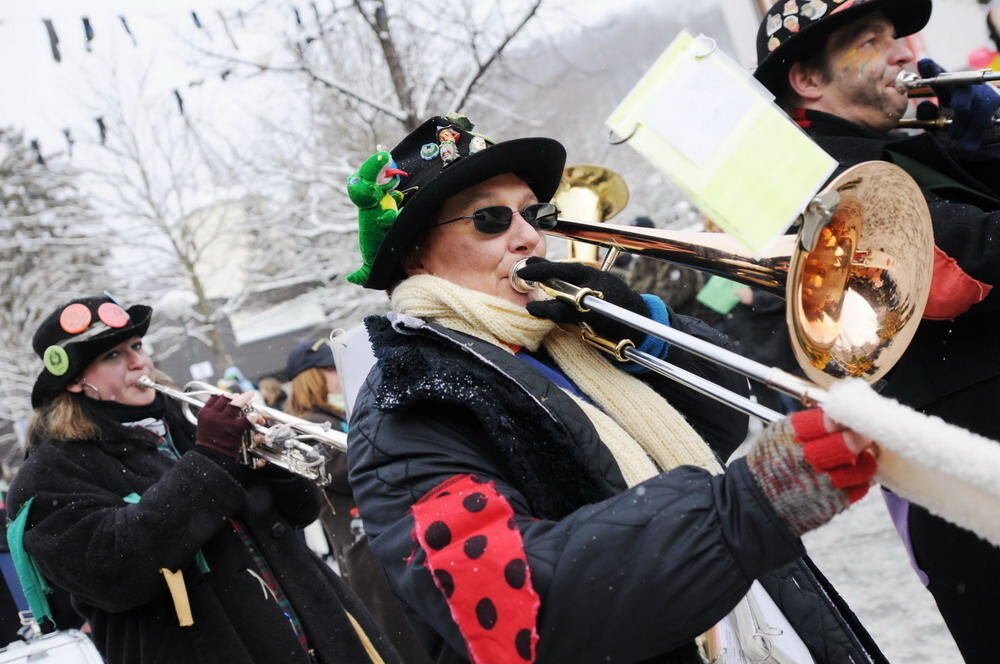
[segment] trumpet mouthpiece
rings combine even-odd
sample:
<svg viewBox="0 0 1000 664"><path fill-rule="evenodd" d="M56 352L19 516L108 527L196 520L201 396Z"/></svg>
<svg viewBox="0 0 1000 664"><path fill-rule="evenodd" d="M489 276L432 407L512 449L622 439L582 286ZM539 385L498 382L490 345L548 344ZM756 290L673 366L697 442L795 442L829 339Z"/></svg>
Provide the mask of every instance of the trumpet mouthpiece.
<svg viewBox="0 0 1000 664"><path fill-rule="evenodd" d="M914 83L921 78L917 75L908 71L900 71L895 80L895 87L899 92L904 94L914 87Z"/></svg>

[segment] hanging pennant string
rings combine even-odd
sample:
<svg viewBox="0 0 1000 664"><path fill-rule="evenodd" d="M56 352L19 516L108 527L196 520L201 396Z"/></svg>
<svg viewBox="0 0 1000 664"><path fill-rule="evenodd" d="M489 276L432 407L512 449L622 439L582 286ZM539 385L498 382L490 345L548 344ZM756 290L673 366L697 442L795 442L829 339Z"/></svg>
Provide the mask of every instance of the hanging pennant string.
<svg viewBox="0 0 1000 664"><path fill-rule="evenodd" d="M230 30L227 22L222 10L217 10L217 15L219 19L222 24L224 32L235 50L239 50L239 47L234 38Z"/></svg>
<svg viewBox="0 0 1000 664"><path fill-rule="evenodd" d="M54 27L52 19L43 19L43 20L48 36L53 58L57 63L61 63L61 54L58 46L59 42L59 38Z"/></svg>
<svg viewBox="0 0 1000 664"><path fill-rule="evenodd" d="M191 11L191 16L194 23L196 27L204 32L210 41L213 41L213 37L211 33L205 25L203 24L198 15L195 11Z"/></svg>
<svg viewBox="0 0 1000 664"><path fill-rule="evenodd" d="M100 144L105 146L107 138L107 129L104 120L102 116L99 116L94 119L98 127Z"/></svg>
<svg viewBox="0 0 1000 664"><path fill-rule="evenodd" d="M38 139L32 139L30 142L30 146L35 153L36 158L36 162L40 165L44 167L47 165L41 151L40 144Z"/></svg>
<svg viewBox="0 0 1000 664"><path fill-rule="evenodd" d="M119 15L118 17L122 25L124 30L130 38L134 46L138 46L137 40L135 36L132 32L124 15Z"/></svg>
<svg viewBox="0 0 1000 664"><path fill-rule="evenodd" d="M62 132L67 142L68 154L72 158L74 144L75 142L72 136L70 128L62 128Z"/></svg>
<svg viewBox="0 0 1000 664"><path fill-rule="evenodd" d="M85 48L87 52L92 52L92 43L95 33L88 17L82 17L85 39Z"/></svg>

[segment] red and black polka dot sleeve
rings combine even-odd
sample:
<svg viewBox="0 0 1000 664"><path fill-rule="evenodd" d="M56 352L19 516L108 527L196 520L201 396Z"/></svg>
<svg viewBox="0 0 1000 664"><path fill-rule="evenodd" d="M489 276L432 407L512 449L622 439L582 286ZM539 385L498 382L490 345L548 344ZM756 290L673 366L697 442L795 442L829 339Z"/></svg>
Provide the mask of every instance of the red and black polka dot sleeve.
<svg viewBox="0 0 1000 664"><path fill-rule="evenodd" d="M446 599L450 612L466 643L472 661L477 664L492 662L534 662L538 642L537 617L541 601L533 588L522 537L514 521L514 510L492 483L467 474L456 476L440 484L411 508L415 523L414 537L424 551L436 585Z"/></svg>

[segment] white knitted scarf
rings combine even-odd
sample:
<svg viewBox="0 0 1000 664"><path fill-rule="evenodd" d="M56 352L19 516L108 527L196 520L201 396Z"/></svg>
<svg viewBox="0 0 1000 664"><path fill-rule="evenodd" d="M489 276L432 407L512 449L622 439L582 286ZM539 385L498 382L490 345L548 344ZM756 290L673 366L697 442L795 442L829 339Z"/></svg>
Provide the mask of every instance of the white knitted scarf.
<svg viewBox="0 0 1000 664"><path fill-rule="evenodd" d="M394 311L434 322L481 339L513 353L513 347L524 347L533 352L543 345L561 369L595 405L570 395L586 414L602 441L613 455L628 485L632 486L663 471L687 464L696 465L717 474L722 470L710 449L679 412L647 385L629 374L612 367L600 353L573 334L546 320L533 317L523 308L503 299L461 287L442 278L419 274L403 281L393 291L391 301Z"/></svg>

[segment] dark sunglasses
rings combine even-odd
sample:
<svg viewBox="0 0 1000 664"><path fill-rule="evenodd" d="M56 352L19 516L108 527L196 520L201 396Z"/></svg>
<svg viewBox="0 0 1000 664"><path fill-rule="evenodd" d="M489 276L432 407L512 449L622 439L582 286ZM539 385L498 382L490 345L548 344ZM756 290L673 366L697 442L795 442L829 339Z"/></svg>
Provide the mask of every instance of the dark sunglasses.
<svg viewBox="0 0 1000 664"><path fill-rule="evenodd" d="M505 232L511 225L515 211L506 206L491 206L477 209L471 214L440 222L434 225L439 226L466 219L471 219L477 231L486 234L497 234ZM558 219L559 210L553 203L534 203L516 212L528 223L536 229L547 230L554 228Z"/></svg>

